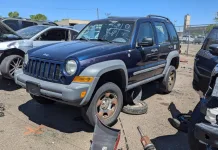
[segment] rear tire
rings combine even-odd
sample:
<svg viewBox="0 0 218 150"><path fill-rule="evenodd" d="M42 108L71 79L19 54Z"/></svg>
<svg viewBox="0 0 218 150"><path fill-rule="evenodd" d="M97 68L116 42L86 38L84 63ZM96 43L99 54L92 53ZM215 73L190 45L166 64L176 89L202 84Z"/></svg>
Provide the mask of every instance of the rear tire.
<svg viewBox="0 0 218 150"><path fill-rule="evenodd" d="M175 84L176 78L176 70L174 66L169 66L168 70L165 76L160 82L160 92L165 93L167 94L171 92Z"/></svg>
<svg viewBox="0 0 218 150"><path fill-rule="evenodd" d="M22 57L19 55L10 55L6 57L5 57L1 63L0 69L1 71L2 76L9 79L14 79L14 73L16 69L22 68L23 64L23 57Z"/></svg>
<svg viewBox="0 0 218 150"><path fill-rule="evenodd" d="M123 95L121 89L115 84L111 82L108 82L99 87L95 93L93 97L89 106L82 107L82 115L85 121L89 124L93 126L95 125L96 119L96 114L102 122L106 125L109 126L113 125L116 121L122 109L123 103Z"/></svg>
<svg viewBox="0 0 218 150"><path fill-rule="evenodd" d="M52 104L56 102L49 99L39 96L35 96L31 94L29 95L37 102L41 104Z"/></svg>

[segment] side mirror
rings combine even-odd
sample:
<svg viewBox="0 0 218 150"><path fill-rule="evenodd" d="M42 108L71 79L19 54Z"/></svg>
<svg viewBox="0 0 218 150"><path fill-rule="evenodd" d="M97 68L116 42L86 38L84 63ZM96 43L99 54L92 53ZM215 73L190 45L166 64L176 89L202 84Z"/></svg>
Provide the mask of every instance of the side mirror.
<svg viewBox="0 0 218 150"><path fill-rule="evenodd" d="M151 38L143 38L142 41L138 42L137 45L140 46L146 47L147 46L152 46L153 44L153 39Z"/></svg>
<svg viewBox="0 0 218 150"><path fill-rule="evenodd" d="M218 54L218 44L213 44L209 46L210 51L215 54Z"/></svg>

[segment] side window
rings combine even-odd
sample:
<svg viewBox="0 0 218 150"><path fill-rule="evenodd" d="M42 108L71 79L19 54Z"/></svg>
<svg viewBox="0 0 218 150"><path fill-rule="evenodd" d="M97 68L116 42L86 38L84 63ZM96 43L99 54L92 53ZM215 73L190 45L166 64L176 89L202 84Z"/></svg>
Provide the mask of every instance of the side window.
<svg viewBox="0 0 218 150"><path fill-rule="evenodd" d="M143 39L146 38L152 38L154 40L153 28L152 27L150 23L144 23L140 24L140 25L137 38L137 42L143 42Z"/></svg>
<svg viewBox="0 0 218 150"><path fill-rule="evenodd" d="M70 29L71 38L70 40L76 39L75 38L78 34L78 32L71 30Z"/></svg>
<svg viewBox="0 0 218 150"><path fill-rule="evenodd" d="M20 29L19 25L19 21L17 20L4 20L3 22L7 25L12 29L15 31L19 30Z"/></svg>
<svg viewBox="0 0 218 150"><path fill-rule="evenodd" d="M38 39L38 40L43 41L67 41L68 37L68 30L64 29L54 29L47 31L42 34Z"/></svg>
<svg viewBox="0 0 218 150"><path fill-rule="evenodd" d="M167 26L170 36L172 42L178 42L179 40L178 41L178 36L176 31L173 25L169 23L168 22Z"/></svg>
<svg viewBox="0 0 218 150"><path fill-rule="evenodd" d="M33 22L26 21L22 21L22 28L26 28L27 27L35 25L33 23Z"/></svg>
<svg viewBox="0 0 218 150"><path fill-rule="evenodd" d="M214 29L212 29L205 41L205 43L203 45L203 49L205 50L209 50L209 46L213 44L218 44L218 29L216 28Z"/></svg>
<svg viewBox="0 0 218 150"><path fill-rule="evenodd" d="M158 43L159 44L163 44L171 42L169 41L169 37L167 31L167 30L164 23L158 22L153 23L155 24L155 28L157 33Z"/></svg>

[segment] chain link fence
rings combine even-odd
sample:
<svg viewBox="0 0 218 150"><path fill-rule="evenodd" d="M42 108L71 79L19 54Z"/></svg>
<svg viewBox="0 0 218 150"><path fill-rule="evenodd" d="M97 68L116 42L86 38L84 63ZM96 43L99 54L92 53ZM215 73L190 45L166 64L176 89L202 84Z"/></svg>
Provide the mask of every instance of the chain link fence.
<svg viewBox="0 0 218 150"><path fill-rule="evenodd" d="M175 26L181 43L181 53L184 54L194 56L201 47L203 43L205 38L211 29L212 29L213 25L209 24L201 24L203 25L198 25L180 26Z"/></svg>

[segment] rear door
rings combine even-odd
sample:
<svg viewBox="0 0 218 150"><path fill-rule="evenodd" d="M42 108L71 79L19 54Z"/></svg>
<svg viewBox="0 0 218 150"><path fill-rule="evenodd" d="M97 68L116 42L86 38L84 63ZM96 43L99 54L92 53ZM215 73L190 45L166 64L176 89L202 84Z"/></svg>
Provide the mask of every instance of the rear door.
<svg viewBox="0 0 218 150"><path fill-rule="evenodd" d="M206 39L205 40L203 45L201 49L197 54L195 58L195 66L194 64L195 74L196 72L198 76L199 74L198 80L199 78L199 84L203 86L200 87L202 87L205 88L200 90L205 91L207 90L210 79L211 74L213 69L214 69L215 65L218 64L218 56L211 53L209 49L209 46L213 44L218 44L218 28L214 28L210 33Z"/></svg>
<svg viewBox="0 0 218 150"><path fill-rule="evenodd" d="M154 22L155 29L157 37L157 42L159 43L157 43L159 48L158 57L158 63L161 64L166 64L166 60L169 53L173 48L173 45L171 44L170 37L167 30L165 23L161 22ZM156 75L161 74L163 72L164 68L164 66L160 68L156 71Z"/></svg>
<svg viewBox="0 0 218 150"><path fill-rule="evenodd" d="M48 30L43 33L36 38L33 42L33 47L36 47L41 46L46 44L50 44L59 42L63 42L68 41L68 30L66 29L51 29L49 30Z"/></svg>

